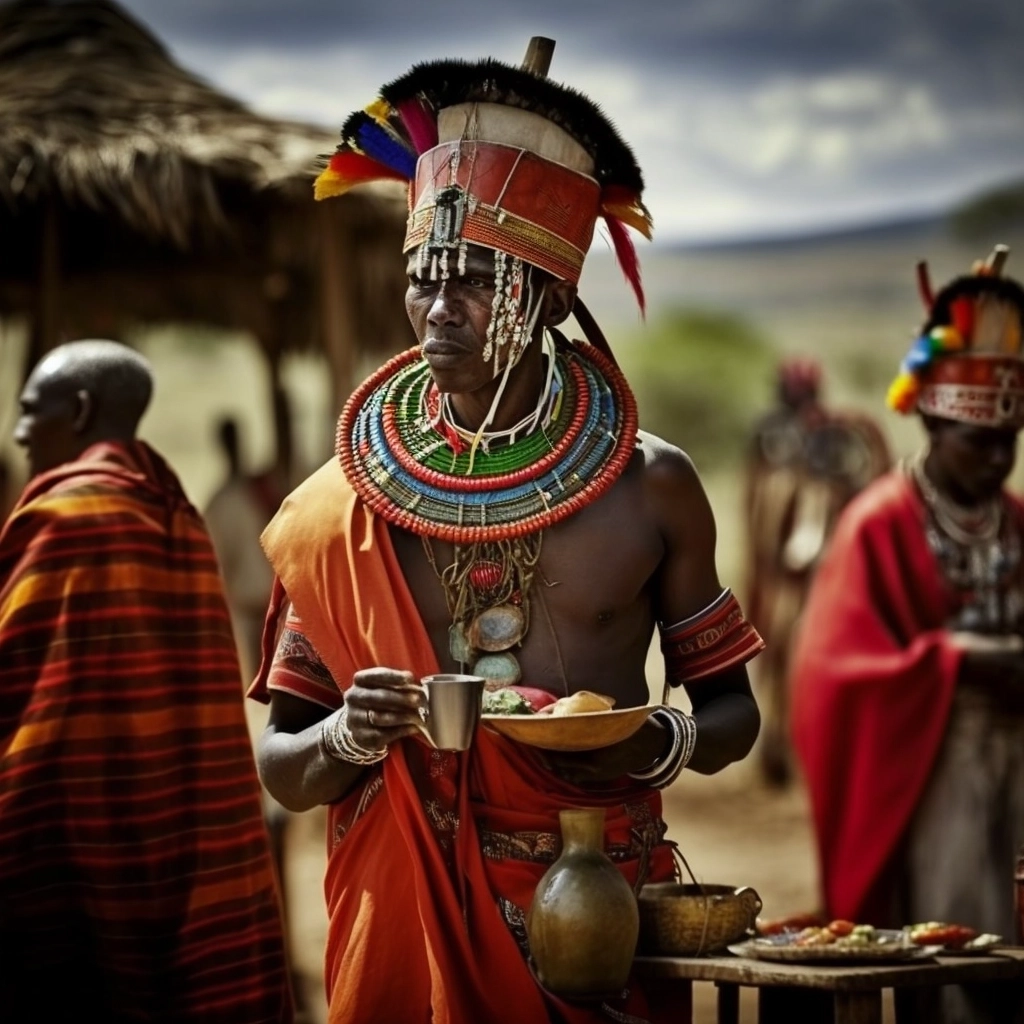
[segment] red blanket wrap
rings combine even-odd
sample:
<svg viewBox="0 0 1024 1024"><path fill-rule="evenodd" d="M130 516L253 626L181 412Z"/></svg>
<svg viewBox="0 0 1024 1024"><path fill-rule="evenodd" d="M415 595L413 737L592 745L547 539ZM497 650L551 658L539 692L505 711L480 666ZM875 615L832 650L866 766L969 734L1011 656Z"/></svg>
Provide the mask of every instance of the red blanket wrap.
<svg viewBox="0 0 1024 1024"><path fill-rule="evenodd" d="M585 790L562 782L544 769L533 752L481 729L467 754L437 752L417 740L402 741L356 791L330 807L326 896L330 920L326 972L332 1024L372 1021L447 1024L608 1021L597 1007L571 1006L544 993L535 982L516 936L540 878L557 853L558 811L571 806L607 807L606 848L631 884L647 856L651 880L666 880L674 875L670 847L662 841L660 794L632 783ZM262 538L279 579L265 632L263 668L250 693L263 701L278 619L287 593L319 655L343 689L357 670L378 665L409 670L420 676L438 671L436 658L390 542L387 525L357 498L335 462L325 465L288 498ZM669 1017L632 984L628 1000L613 1005L646 1020L688 1020L688 1008L675 1006Z"/></svg>
<svg viewBox="0 0 1024 1024"><path fill-rule="evenodd" d="M956 611L960 600L945 581L925 538L925 509L916 489L902 471L894 471L872 484L844 511L811 591L794 657L792 708L793 737L810 792L816 826L826 911L830 916L884 923L886 915L886 873L923 791L944 734L962 657L943 626ZM1013 514L1024 520L1020 503L1011 498Z"/></svg>
<svg viewBox="0 0 1024 1024"><path fill-rule="evenodd" d="M31 482L0 535L0 937L5 951L0 971L0 1015L13 1021L65 1019L69 1006L95 1019L246 1024L290 1021L292 1014L277 893L245 718L239 669L217 567L203 525L168 466L143 443L101 444Z"/></svg>

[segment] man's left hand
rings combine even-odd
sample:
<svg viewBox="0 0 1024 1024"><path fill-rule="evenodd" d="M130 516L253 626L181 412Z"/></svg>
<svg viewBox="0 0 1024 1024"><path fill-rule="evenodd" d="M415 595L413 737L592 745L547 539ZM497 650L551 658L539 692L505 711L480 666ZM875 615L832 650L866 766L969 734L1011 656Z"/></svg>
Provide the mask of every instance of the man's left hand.
<svg viewBox="0 0 1024 1024"><path fill-rule="evenodd" d="M546 766L558 777L573 784L582 786L607 782L621 778L631 772L643 771L651 766L664 752L667 740L665 729L656 722L648 720L634 736L610 746L588 751L569 752L544 750L539 753Z"/></svg>

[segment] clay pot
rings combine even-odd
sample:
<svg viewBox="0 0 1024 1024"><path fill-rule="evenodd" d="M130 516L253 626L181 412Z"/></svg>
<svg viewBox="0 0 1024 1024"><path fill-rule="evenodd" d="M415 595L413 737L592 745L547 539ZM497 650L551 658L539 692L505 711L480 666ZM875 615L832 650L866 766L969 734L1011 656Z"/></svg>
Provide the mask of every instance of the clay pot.
<svg viewBox="0 0 1024 1024"><path fill-rule="evenodd" d="M639 924L637 901L629 884L604 853L604 808L563 810L559 813L563 844L561 855L540 880L527 915L526 924L533 967L541 984L554 994L571 999L618 997L626 986L637 944Z"/></svg>

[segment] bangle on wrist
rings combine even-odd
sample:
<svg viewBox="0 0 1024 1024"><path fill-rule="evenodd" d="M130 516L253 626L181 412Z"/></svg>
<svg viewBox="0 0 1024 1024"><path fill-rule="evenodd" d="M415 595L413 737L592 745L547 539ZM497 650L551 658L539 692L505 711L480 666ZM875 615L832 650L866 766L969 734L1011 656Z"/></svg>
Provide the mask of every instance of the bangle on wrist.
<svg viewBox="0 0 1024 1024"><path fill-rule="evenodd" d="M363 747L355 741L348 725L348 705L346 704L322 721L320 731L318 744L321 751L330 759L344 763L366 766L381 762L389 753L387 746L378 750L373 750Z"/></svg>
<svg viewBox="0 0 1024 1024"><path fill-rule="evenodd" d="M686 714L678 709L665 705L658 708L650 715L671 733L671 740L668 751L651 766L643 771L629 773L630 777L653 788L664 788L674 782L690 760L696 745L696 724L692 716Z"/></svg>

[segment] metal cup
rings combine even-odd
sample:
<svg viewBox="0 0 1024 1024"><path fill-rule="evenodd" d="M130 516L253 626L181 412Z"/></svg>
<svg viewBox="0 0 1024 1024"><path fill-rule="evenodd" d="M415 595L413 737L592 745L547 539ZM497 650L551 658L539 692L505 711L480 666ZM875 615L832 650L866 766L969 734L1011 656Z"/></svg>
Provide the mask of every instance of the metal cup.
<svg viewBox="0 0 1024 1024"><path fill-rule="evenodd" d="M420 681L427 698L424 724L420 727L432 745L439 749L461 751L469 748L481 715L483 690L485 681L483 677L457 674L436 674L423 677Z"/></svg>

